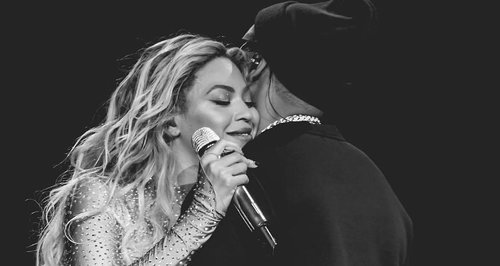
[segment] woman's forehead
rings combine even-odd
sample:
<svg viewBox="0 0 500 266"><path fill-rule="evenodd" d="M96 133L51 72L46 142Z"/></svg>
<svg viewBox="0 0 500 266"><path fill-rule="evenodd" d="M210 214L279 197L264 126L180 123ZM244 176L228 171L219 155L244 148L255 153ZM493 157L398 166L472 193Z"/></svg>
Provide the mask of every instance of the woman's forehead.
<svg viewBox="0 0 500 266"><path fill-rule="evenodd" d="M209 88L213 86L220 85L226 85L232 87L236 90L239 89L243 89L246 85L244 78L237 66L230 60L224 57L220 57L214 59L210 61L205 65L197 71L195 81L192 88L202 87L200 88Z"/></svg>
<svg viewBox="0 0 500 266"><path fill-rule="evenodd" d="M232 75L234 71L239 71L235 65L228 59L223 57L219 57L214 59L213 59L207 63L196 72L196 79L201 82L206 81L218 80L222 80L229 79L231 75Z"/></svg>

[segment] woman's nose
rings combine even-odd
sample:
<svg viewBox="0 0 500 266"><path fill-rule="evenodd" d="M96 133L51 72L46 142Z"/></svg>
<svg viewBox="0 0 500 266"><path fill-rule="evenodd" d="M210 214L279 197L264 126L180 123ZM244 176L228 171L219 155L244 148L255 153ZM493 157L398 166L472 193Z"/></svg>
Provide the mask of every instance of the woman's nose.
<svg viewBox="0 0 500 266"><path fill-rule="evenodd" d="M242 120L249 121L251 120L253 115L252 110L244 101L240 101L242 102L238 104L236 108L237 108L235 120Z"/></svg>

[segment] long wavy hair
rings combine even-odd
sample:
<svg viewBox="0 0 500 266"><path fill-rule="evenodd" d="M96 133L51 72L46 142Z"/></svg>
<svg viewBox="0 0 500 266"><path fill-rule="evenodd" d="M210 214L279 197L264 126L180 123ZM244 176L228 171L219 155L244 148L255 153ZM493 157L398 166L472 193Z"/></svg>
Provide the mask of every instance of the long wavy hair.
<svg viewBox="0 0 500 266"><path fill-rule="evenodd" d="M172 122L174 116L185 111L186 96L195 78L195 73L210 60L219 57L226 57L236 64L246 77L247 72L246 55L236 47L228 48L221 42L195 34L182 34L153 44L141 51L140 57L128 74L119 84L109 100L106 118L101 124L89 130L79 137L68 153L69 167L65 175L49 192L43 203L42 227L36 249L37 265L62 265L65 245L66 241L72 241L68 229L75 220L85 218L102 212L114 200L124 196L128 192L137 191L138 198L138 211L136 224L151 224L153 232L149 243L154 243L163 236L162 226L167 218L168 229L175 221L172 205L174 198L173 187L177 181L173 175L174 167L174 151L168 146L172 138L164 129ZM96 180L106 185L110 192L106 205L98 210L82 213L68 220L65 216L67 205L76 192L78 186L87 182ZM126 246L137 227L127 227L121 245ZM152 205L146 206L145 191L146 187L154 190ZM152 209L153 216L146 213L147 208Z"/></svg>

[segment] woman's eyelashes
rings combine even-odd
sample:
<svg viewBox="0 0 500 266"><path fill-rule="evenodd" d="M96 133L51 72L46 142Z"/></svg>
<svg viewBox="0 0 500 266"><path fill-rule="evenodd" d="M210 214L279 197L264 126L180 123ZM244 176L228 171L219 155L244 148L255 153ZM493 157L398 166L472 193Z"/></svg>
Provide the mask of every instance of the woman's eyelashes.
<svg viewBox="0 0 500 266"><path fill-rule="evenodd" d="M230 101L226 100L213 100L211 101L218 105L226 106L230 104Z"/></svg>
<svg viewBox="0 0 500 266"><path fill-rule="evenodd" d="M224 93L217 94L213 94L210 100L217 105L226 106L230 105L231 103L236 101L239 99L241 99L249 109L255 107L255 102L250 99L247 96L241 97L235 94L232 94L228 92L224 92Z"/></svg>
<svg viewBox="0 0 500 266"><path fill-rule="evenodd" d="M231 101L229 100L213 100L211 101L218 105L226 106L231 104ZM251 101L244 101L245 105L246 104L248 108L252 108L255 107L255 102Z"/></svg>
<svg viewBox="0 0 500 266"><path fill-rule="evenodd" d="M218 89L211 91L211 101L218 105L222 105L225 106L230 104L232 98L229 92L224 90Z"/></svg>

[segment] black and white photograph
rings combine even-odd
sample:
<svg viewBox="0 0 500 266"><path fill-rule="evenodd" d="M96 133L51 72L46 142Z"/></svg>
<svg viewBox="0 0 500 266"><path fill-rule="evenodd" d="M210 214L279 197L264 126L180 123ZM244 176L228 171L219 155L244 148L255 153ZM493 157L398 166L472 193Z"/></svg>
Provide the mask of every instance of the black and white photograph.
<svg viewBox="0 0 500 266"><path fill-rule="evenodd" d="M275 0L229 1L116 2L112 4L68 3L18 4L12 10L15 18L2 23L10 29L4 39L4 55L12 60L4 77L11 85L5 86L4 139L8 147L4 161L7 197L16 196L15 205L6 200L5 220L9 220L4 245L14 238L16 254L5 254L13 264L45 266L74 265L315 265L351 266L485 265L497 245L485 244L493 227L485 216L496 212L486 204L493 202L494 188L482 180L498 176L488 169L498 161L481 149L494 151L485 129L494 123L494 85L489 82L494 72L479 60L491 58L480 37L480 28L472 25L470 16L441 4L389 0L325 0L281 1Z"/></svg>

